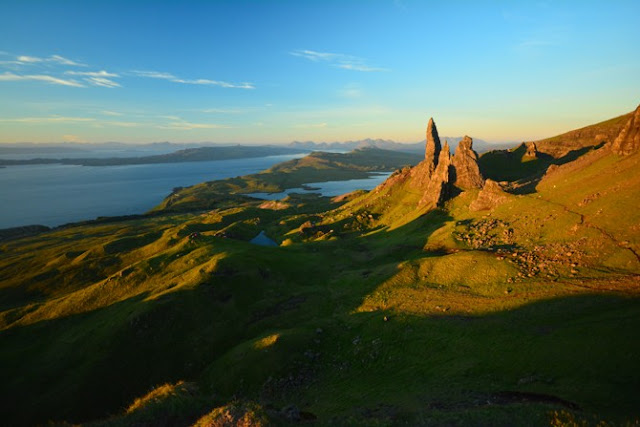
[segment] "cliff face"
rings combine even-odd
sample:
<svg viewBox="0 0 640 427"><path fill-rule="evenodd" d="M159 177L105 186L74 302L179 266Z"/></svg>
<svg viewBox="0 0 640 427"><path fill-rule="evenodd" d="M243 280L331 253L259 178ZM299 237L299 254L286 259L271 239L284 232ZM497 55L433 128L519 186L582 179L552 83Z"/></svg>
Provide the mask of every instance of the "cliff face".
<svg viewBox="0 0 640 427"><path fill-rule="evenodd" d="M640 151L640 105L639 105L620 132L616 139L612 143L611 148L614 153L624 156Z"/></svg>

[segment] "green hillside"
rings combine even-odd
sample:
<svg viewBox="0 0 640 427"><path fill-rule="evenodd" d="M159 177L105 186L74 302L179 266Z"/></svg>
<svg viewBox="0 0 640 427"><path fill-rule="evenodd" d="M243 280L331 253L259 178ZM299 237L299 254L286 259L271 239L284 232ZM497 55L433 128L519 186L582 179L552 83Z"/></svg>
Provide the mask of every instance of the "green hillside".
<svg viewBox="0 0 640 427"><path fill-rule="evenodd" d="M332 199L296 195L279 203L263 203L240 195L256 191L275 191L338 177L356 177L416 162L379 151L316 154L276 166L263 173L195 186L172 194L149 217L102 223L86 223L0 243L0 364L3 370L0 411L7 425L34 425L51 421L100 425L283 425L305 422L320 425L580 425L637 423L640 415L640 340L640 245L639 214L640 152L622 158L605 146L589 149L562 165L513 173L512 179L534 182L528 192L510 192L491 210L470 210L480 190L458 192L437 210L419 207L420 166L400 170L375 190ZM247 242L262 231L281 246L264 248Z"/></svg>

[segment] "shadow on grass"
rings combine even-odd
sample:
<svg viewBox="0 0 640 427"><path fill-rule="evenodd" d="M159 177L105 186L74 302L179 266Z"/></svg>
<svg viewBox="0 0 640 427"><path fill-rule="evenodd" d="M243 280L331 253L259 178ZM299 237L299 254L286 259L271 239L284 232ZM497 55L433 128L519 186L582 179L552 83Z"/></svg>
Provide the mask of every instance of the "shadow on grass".
<svg viewBox="0 0 640 427"><path fill-rule="evenodd" d="M490 152L482 156L479 161L480 167L484 177L499 181L510 181L514 183L510 192L514 194L531 194L536 192L536 187L545 175L550 166L555 165L559 166L574 161L588 153L603 147L604 142L597 145L585 147L571 151L562 157L556 159L549 155L544 153L537 153L537 158L532 159L524 162L522 160L526 150L524 144L511 151L507 150Z"/></svg>
<svg viewBox="0 0 640 427"><path fill-rule="evenodd" d="M640 342L635 338L640 327L640 299L605 295L586 295L541 301L504 311L473 316L450 315L428 316L408 315L393 311L355 312L365 299L395 274L398 262L429 255L422 249L428 237L451 217L439 211L394 230L365 237L313 243L284 248L255 247L240 243L226 260L229 274L211 275L193 289L176 291L152 300L145 293L91 312L9 329L0 333L0 364L5 372L1 386L3 420L12 425L43 423L50 419L79 422L115 414L155 385L182 380L199 381L202 388L216 394L217 401L226 402L235 397L260 399L276 405L292 404L315 413L322 420L354 414L354 409L384 403L401 413L409 408L450 421L461 413L498 406L518 409L525 405L606 410L626 414L640 406L638 394Z"/></svg>

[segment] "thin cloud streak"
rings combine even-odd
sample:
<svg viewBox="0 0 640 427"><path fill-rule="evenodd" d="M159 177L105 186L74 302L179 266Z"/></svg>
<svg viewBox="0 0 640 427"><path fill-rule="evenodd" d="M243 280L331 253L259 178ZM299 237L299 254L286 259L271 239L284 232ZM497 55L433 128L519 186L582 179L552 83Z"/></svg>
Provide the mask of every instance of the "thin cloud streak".
<svg viewBox="0 0 640 427"><path fill-rule="evenodd" d="M218 124L200 123L194 123L183 121L179 122L174 122L164 126L159 127L163 129L180 130L207 129L226 129L230 127Z"/></svg>
<svg viewBox="0 0 640 427"><path fill-rule="evenodd" d="M84 76L84 80L89 83L93 85L102 87L111 88L121 87L120 84L112 80L112 78L120 77L120 75L115 73L108 72L104 70L99 71L66 71L65 74L67 75Z"/></svg>
<svg viewBox="0 0 640 427"><path fill-rule="evenodd" d="M136 70L131 72L140 77L159 79L167 80L176 83L195 85L200 85L217 86L226 88L255 89L255 86L251 83L246 82L238 83L232 83L224 81L205 79L182 79L170 73L155 71L138 71Z"/></svg>
<svg viewBox="0 0 640 427"><path fill-rule="evenodd" d="M89 78L85 78L85 80L93 85L102 87L111 88L121 87L122 86L118 83L112 80L106 78L96 77L87 77Z"/></svg>
<svg viewBox="0 0 640 427"><path fill-rule="evenodd" d="M111 116L122 116L123 114L123 113L112 111L107 110L103 110L100 112L104 115Z"/></svg>
<svg viewBox="0 0 640 427"><path fill-rule="evenodd" d="M9 72L4 72L6 73L0 74L0 81L40 81L52 84L75 87L87 87L79 82L75 80L68 80L55 77L48 75L20 75Z"/></svg>
<svg viewBox="0 0 640 427"><path fill-rule="evenodd" d="M214 108L207 108L209 109L204 109L200 111L203 113L208 113L217 114L215 113L224 114L242 114L248 112L249 110L234 109Z"/></svg>
<svg viewBox="0 0 640 427"><path fill-rule="evenodd" d="M321 52L306 49L304 50L296 50L289 52L291 55L304 58L313 62L323 62L333 67L354 71L367 72L382 72L389 71L388 69L379 67L374 67L367 65L365 59L355 56L337 53Z"/></svg>
<svg viewBox="0 0 640 427"><path fill-rule="evenodd" d="M15 63L26 65L26 64L49 63L54 63L62 65L77 66L87 66L86 64L71 60L67 58L63 57L59 55L52 55L46 58L37 57L25 55L17 56Z"/></svg>
<svg viewBox="0 0 640 427"><path fill-rule="evenodd" d="M345 64L341 64L333 65L339 68L350 70L365 72L381 72L388 71L387 69L376 67L370 67L365 65L359 64L355 64L343 63Z"/></svg>
<svg viewBox="0 0 640 427"><path fill-rule="evenodd" d="M204 123L195 123L186 121L178 117L171 116L166 117L170 121L165 123L151 122L143 122L112 120L103 120L89 117L48 116L50 117L32 117L10 118L0 119L0 123L17 123L40 124L65 123L85 123L90 126L102 128L112 126L112 127L133 128L149 128L169 130L176 130L213 129L227 129L230 127L222 124Z"/></svg>
<svg viewBox="0 0 640 427"><path fill-rule="evenodd" d="M115 73L111 73L104 70L100 70L102 71L94 71L90 72L80 71L66 71L65 74L70 75L82 76L97 77L107 78L120 77L119 75Z"/></svg>
<svg viewBox="0 0 640 427"><path fill-rule="evenodd" d="M64 123L87 122L94 122L95 118L76 117L54 116L50 117L28 117L18 118L4 119L0 119L0 122L14 123L35 123L33 124L42 123Z"/></svg>

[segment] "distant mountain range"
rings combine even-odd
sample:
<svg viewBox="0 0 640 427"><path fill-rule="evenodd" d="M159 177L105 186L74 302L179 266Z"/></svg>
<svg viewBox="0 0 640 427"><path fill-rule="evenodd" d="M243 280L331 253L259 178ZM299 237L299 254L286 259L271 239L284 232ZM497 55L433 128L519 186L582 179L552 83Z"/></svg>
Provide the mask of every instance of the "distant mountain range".
<svg viewBox="0 0 640 427"><path fill-rule="evenodd" d="M200 143L183 144L167 142L143 144L131 144L119 142L91 143L24 143L0 144L0 167L30 164L63 164L93 166L105 166L143 164L172 163L218 160L223 160L320 151L348 152L359 149L371 148L416 154L424 153L425 141L413 143L399 143L391 140L377 139L363 139L363 140L340 142L328 142L295 141L285 145L243 145ZM477 139L473 141L473 149L479 153L504 148L504 146ZM446 137L442 139L449 141L452 154L462 137Z"/></svg>
<svg viewBox="0 0 640 427"><path fill-rule="evenodd" d="M371 147L388 150L418 153L424 153L426 140L414 143L400 143L392 140L378 139L369 139L341 142L331 142L295 141L287 145L293 148L312 150L332 150L349 151L360 148ZM504 144L490 143L480 139L473 139L473 149L480 153L492 150L504 148ZM459 142L464 137L442 137L443 141L448 140L451 152L453 153Z"/></svg>

